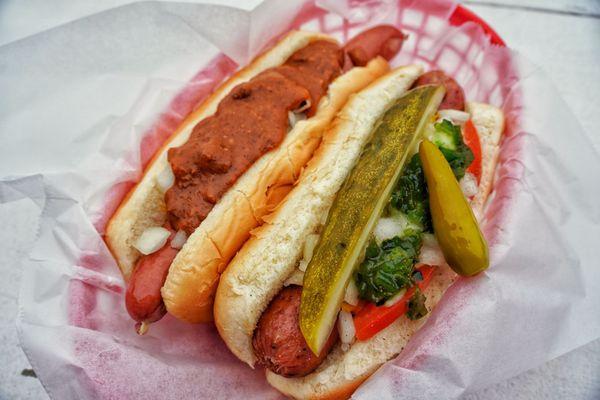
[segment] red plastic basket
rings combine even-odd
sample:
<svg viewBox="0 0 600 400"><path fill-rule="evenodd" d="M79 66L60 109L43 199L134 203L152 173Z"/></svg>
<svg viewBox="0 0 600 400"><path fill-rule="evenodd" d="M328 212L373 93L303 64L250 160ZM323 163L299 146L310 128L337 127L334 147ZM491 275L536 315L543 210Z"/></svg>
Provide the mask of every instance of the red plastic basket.
<svg viewBox="0 0 600 400"><path fill-rule="evenodd" d="M164 363L128 346L100 339L114 334L118 327L97 326L94 319L100 289L81 281L72 279L69 294L69 317L71 325L80 328L74 341L74 353L82 372L82 385L97 398L128 398L131 392L140 397L149 397L168 388L189 390L186 397L202 398L202 390L192 382L197 382L198 371L192 368L181 370L165 368ZM448 22L455 27L470 22L480 26L488 38L477 35L477 39L459 46L449 43L445 52L423 55L418 50L433 40L421 33L425 25L436 19L426 14L412 21L406 8L401 8L397 14L388 16L400 27L414 33L411 48L406 47L406 54L432 66L448 57L460 60L455 67L449 68L448 73L469 76L477 66L470 54L492 44L505 47L504 41L486 22L465 7L458 5L443 21L447 29ZM228 56L221 54L208 63L173 100L169 106L144 137L141 144L142 165L146 164L154 153L191 111L214 90L217 85L236 70L237 66ZM173 324L169 353L194 359L206 354L207 350L218 352L226 360L231 358L212 329L184 326L171 318L167 318L167 324ZM362 27L363 23L353 23L328 13L310 1L300 11L290 28L296 28L311 24L307 29L317 29L345 40L354 32ZM118 182L109 192L104 212L94 223L97 230L103 233L106 222L134 182ZM215 363L215 376L239 376L238 390L244 391L243 385L258 378L249 368L233 369L223 361L224 371L218 372L219 363ZM506 97L500 79L497 73L495 80L485 84L486 98L478 99L483 102L491 97L498 99L499 105ZM108 266L102 260L91 256L80 259L80 266L100 272ZM107 364L95 354L119 354ZM112 290L115 303L122 304L122 292L117 288ZM468 85L476 92L480 89L474 79ZM157 387L142 384L149 381ZM138 366L144 365L143 372Z"/></svg>
<svg viewBox="0 0 600 400"><path fill-rule="evenodd" d="M489 24L476 14L467 8L459 4L451 16L449 20L450 24L454 26L459 26L466 22L473 22L480 26L489 37L492 44L493 44L505 47L505 43L501 37L491 28Z"/></svg>

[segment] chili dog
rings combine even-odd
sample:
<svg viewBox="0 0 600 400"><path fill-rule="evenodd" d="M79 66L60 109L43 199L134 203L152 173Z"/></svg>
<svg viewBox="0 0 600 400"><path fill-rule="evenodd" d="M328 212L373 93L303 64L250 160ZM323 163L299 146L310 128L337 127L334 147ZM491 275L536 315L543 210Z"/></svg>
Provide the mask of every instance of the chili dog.
<svg viewBox="0 0 600 400"><path fill-rule="evenodd" d="M206 322L212 320L212 304L219 277L229 261L246 240L250 231L263 223L263 217L274 209L285 196L320 142L322 132L351 95L388 71L386 60L392 58L402 45L403 34L391 26L379 26L362 33L349 42L350 52L327 35L305 32L292 32L225 82L187 118L155 155L140 180L125 198L107 225L106 242L127 281L126 304L129 314L137 323L138 333L144 333L150 323L158 320L167 312L186 322Z"/></svg>
<svg viewBox="0 0 600 400"><path fill-rule="evenodd" d="M286 395L296 398L345 398L384 363L399 354L458 274L468 276L478 273L488 266L487 246L476 222L491 189L504 118L501 110L486 104L465 102L463 90L455 80L440 71L424 73L420 66L412 65L391 71L354 96L344 107L323 136L323 141L285 201L265 219L269 222L258 228L230 263L219 283L214 306L215 320L219 333L231 351L249 365L265 368L269 383Z"/></svg>

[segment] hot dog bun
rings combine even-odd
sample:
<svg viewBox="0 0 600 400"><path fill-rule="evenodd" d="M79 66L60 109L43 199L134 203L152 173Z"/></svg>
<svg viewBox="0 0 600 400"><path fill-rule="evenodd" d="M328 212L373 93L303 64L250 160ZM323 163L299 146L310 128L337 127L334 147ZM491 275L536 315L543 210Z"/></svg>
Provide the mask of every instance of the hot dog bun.
<svg viewBox="0 0 600 400"><path fill-rule="evenodd" d="M322 214L326 214L347 174L353 166L379 117L390 105L404 94L423 71L422 66L412 65L396 69L380 78L362 91L352 96L323 137L323 142L308 165L301 178L283 204L267 219L267 223L253 232L253 236L231 262L221 279L216 295L215 308L215 322L223 339L234 354L250 365L254 365L255 358L251 342L252 335L260 316L274 296L279 292L285 280L294 270L301 253L306 237L315 232L321 221Z"/></svg>
<svg viewBox="0 0 600 400"><path fill-rule="evenodd" d="M320 141L320 132L330 121L352 92L359 90L388 69L384 59L375 59L365 67L353 69L333 82L327 95L321 101L315 115L307 121L299 123L290 132L280 147L263 156L230 188L188 240L174 261L162 291L162 296L168 311L178 318L191 322L205 322L212 320L212 300L220 272L246 239L250 230L261 223L261 217L272 209L283 197L297 178L301 169L308 160ZM317 40L334 40L327 36L316 33L295 31L288 34L274 46L226 81L185 120L153 158L140 181L129 193L108 223L106 235L106 241L127 281L140 254L132 245L147 227L164 225L167 217L164 195L157 183L157 177L168 167L167 150L185 143L195 125L203 119L213 115L220 101L237 85L247 81L266 69L283 64L294 52Z"/></svg>
<svg viewBox="0 0 600 400"><path fill-rule="evenodd" d="M286 279L293 273L300 258L306 237L317 229L332 203L336 193L357 158L361 148L379 117L394 100L401 96L423 70L417 66L409 66L392 71L352 98L340 113L324 136L323 143L309 163L299 182L265 224L253 232L253 236L232 261L221 279L215 301L215 321L220 334L232 352L252 367L256 360L252 345L252 336L259 318L272 299L282 288ZM286 378L267 371L267 379L275 388L294 398L328 399L349 397L355 389L384 363L400 353L414 332L424 323L425 318L417 321L401 318L369 340L361 342L357 340L346 353L337 345L324 362L313 372L303 378ZM502 111L486 104L472 103L467 107L482 138L482 156L487 178L483 180L479 190L487 193L478 200L483 204L489 191L497 157L498 142L504 126ZM457 276L446 264L438 267L425 293L429 311L435 306L445 291ZM487 139L491 146L483 145Z"/></svg>
<svg viewBox="0 0 600 400"><path fill-rule="evenodd" d="M192 234L171 265L167 279L161 291L167 310L176 317L189 322L203 322L211 320L214 296L219 277L237 251L249 237L252 229L262 224L264 216L272 211L289 191L297 180L301 170L309 160L320 143L323 130L329 125L340 108L344 105L351 94L360 90L389 69L386 60L377 57L364 67L356 67L336 79L329 87L328 93L319 103L316 114L308 120L298 122L277 149L261 157L232 187L218 203L196 231Z"/></svg>
<svg viewBox="0 0 600 400"><path fill-rule="evenodd" d="M168 166L167 153L168 148L179 146L186 142L189 137L194 126L201 120L214 114L220 101L238 84L246 82L266 69L282 64L287 58L297 50L316 40L323 39L330 40L329 36L313 33L292 31L274 47L258 57L250 64L231 77L225 82L191 114L186 118L178 128L156 153L144 172L142 178L128 194L107 224L106 241L118 264L125 278L128 279L140 254L133 246L134 242L145 229L152 226L160 226L165 222L167 217L163 194L156 182L157 176Z"/></svg>
<svg viewBox="0 0 600 400"><path fill-rule="evenodd" d="M333 399L348 398L361 383L377 370L380 366L400 353L415 332L424 324L431 313L414 322L405 317L399 319L367 341L355 341L348 351L344 352L338 344L328 357L313 373L301 378L286 378L267 370L266 373L269 383L288 396L298 399ZM479 134L482 147L482 175L477 194L472 203L473 207L482 208L491 190L496 163L498 158L500 138L504 129L504 115L500 109L483 103L468 103L467 108ZM441 299L446 290L455 280L457 276L448 265L437 266L435 274L425 292L427 309L431 311Z"/></svg>

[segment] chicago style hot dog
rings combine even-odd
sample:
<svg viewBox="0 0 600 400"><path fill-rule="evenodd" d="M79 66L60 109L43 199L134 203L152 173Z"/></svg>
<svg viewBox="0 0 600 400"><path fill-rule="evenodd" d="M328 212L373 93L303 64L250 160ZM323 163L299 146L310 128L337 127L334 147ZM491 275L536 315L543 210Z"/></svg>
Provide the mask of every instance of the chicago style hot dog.
<svg viewBox="0 0 600 400"><path fill-rule="evenodd" d="M136 186L131 190L108 223L106 241L127 281L126 306L140 333L168 312L180 319L190 322L205 322L212 320L212 304L219 276L235 253L247 239L251 230L262 224L264 216L272 211L291 188L320 142L322 133L351 94L363 88L388 70L386 59L392 58L401 47L403 36L395 27L381 26L368 30L350 41L348 50L326 35L304 32L292 32L225 82L189 116L156 154Z"/></svg>
<svg viewBox="0 0 600 400"><path fill-rule="evenodd" d="M413 65L391 71L352 97L323 135L323 140L293 189L235 256L221 278L215 300L215 322L222 337L233 353L244 362L266 368L268 381L280 391L294 398L346 398L381 365L399 353L458 275L471 276L488 267L487 243L478 228L477 220L491 188L504 118L501 110L485 104L465 102L463 89L442 71L423 72L421 66Z"/></svg>

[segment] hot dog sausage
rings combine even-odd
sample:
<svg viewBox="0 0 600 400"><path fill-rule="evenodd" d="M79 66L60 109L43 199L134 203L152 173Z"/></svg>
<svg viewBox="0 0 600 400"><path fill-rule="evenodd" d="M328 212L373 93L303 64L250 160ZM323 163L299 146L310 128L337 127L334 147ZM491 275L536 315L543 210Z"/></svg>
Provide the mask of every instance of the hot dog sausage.
<svg viewBox="0 0 600 400"><path fill-rule="evenodd" d="M127 287L126 296L126 307L131 318L140 323L146 324L152 322L158 321L166 312L160 291L166 279L169 268L178 251L170 246L170 243L167 244L159 250L147 256L140 258L131 276ZM137 328L139 334L144 334L143 327L138 323Z"/></svg>
<svg viewBox="0 0 600 400"><path fill-rule="evenodd" d="M281 291L272 301L259 320L253 338L253 347L259 364L282 376L291 377L299 377L304 376L315 370L326 357L338 338L337 329L333 330L321 354L317 356L310 350L300 330L298 319L302 287L298 286L288 286Z"/></svg>
<svg viewBox="0 0 600 400"><path fill-rule="evenodd" d="M379 55L389 60L395 56L401 48L404 40L406 36L401 31L394 27L389 25L382 25L370 29L363 32L350 40L344 47L345 52L355 66L364 66L372 59Z"/></svg>
<svg viewBox="0 0 600 400"><path fill-rule="evenodd" d="M431 71L424 74L414 83L413 87L416 87L431 84L441 84L445 86L446 90L446 94L442 102L439 107L439 109L452 109L464 111L465 107L465 96L462 87L452 78L446 75L443 71L435 70L436 71Z"/></svg>

